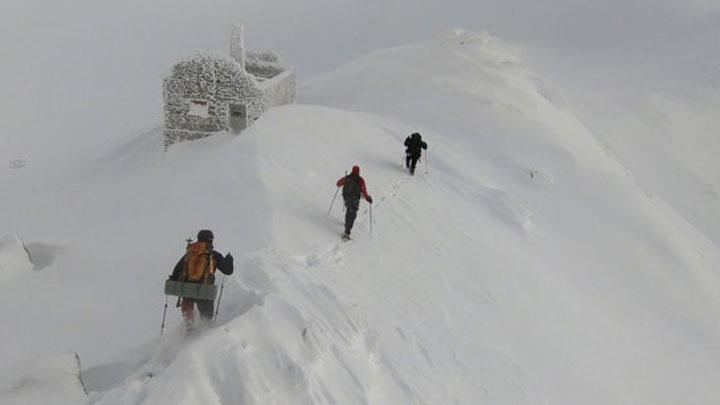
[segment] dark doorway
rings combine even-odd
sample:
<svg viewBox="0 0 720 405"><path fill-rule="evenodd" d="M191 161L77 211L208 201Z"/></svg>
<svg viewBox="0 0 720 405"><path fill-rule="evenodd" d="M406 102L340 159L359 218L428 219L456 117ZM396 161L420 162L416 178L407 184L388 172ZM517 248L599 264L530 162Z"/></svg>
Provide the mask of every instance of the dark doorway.
<svg viewBox="0 0 720 405"><path fill-rule="evenodd" d="M242 104L230 104L229 109L229 126L231 131L236 134L240 132L247 127L247 112L246 105Z"/></svg>

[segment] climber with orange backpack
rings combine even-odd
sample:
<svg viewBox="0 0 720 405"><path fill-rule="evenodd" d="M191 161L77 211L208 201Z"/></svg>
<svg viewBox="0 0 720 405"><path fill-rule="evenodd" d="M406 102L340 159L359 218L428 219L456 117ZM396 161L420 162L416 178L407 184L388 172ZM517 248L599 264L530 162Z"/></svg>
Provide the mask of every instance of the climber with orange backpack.
<svg viewBox="0 0 720 405"><path fill-rule="evenodd" d="M224 256L213 249L213 242L214 236L211 230L202 230L198 233L196 242L188 241L185 255L179 260L166 284L166 294L179 296L178 300L186 326L191 326L194 319L194 305L196 304L202 319L208 321L212 319L214 314L214 301L216 293L214 272L219 269L223 274L232 275L234 267L234 259L230 253Z"/></svg>

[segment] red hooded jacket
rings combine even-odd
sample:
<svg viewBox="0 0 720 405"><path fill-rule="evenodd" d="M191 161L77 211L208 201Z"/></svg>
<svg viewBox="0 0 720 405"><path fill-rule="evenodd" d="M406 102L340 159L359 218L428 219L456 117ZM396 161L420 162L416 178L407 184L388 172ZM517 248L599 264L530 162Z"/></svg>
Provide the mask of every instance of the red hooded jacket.
<svg viewBox="0 0 720 405"><path fill-rule="evenodd" d="M358 184L360 189L363 196L368 202L372 202L372 198L368 195L365 182L363 178L359 175L360 171L359 166L355 165L357 166L353 166L351 174L358 177ZM339 179L336 183L337 187L342 187L345 183L347 176L343 176L343 177Z"/></svg>

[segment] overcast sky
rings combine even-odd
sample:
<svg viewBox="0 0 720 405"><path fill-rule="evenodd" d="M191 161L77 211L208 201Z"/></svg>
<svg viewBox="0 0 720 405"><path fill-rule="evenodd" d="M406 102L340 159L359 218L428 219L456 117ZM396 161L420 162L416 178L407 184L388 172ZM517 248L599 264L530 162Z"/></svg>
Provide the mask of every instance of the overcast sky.
<svg viewBox="0 0 720 405"><path fill-rule="evenodd" d="M543 0L482 1L478 0L265 0L261 2L246 0L124 0L120 1L74 0L4 0L0 6L0 90L5 96L0 103L0 140L24 138L41 131L72 133L95 130L82 125L82 114L104 114L112 130L138 132L159 121L161 79L176 60L203 51L227 51L231 23L244 22L248 48L276 50L284 59L297 66L299 81L322 73L374 50L435 38L447 30L458 27L485 31L522 48L532 69L541 75L579 87L635 86L646 89L668 85L680 87L700 84L717 92L720 73L720 2L713 0L607 0L603 1ZM123 111L123 117L113 116L113 111Z"/></svg>

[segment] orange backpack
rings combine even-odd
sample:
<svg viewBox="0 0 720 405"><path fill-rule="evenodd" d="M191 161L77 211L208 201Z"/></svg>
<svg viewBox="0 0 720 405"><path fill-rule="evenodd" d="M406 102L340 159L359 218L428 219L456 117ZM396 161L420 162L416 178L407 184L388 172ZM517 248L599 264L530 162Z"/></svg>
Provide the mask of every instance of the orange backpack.
<svg viewBox="0 0 720 405"><path fill-rule="evenodd" d="M207 242L196 242L188 245L185 257L185 278L187 281L207 283L209 277L214 274L215 268L215 261L212 252L213 252L212 245Z"/></svg>

